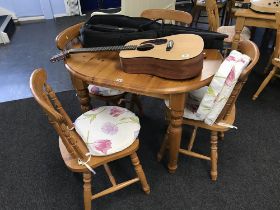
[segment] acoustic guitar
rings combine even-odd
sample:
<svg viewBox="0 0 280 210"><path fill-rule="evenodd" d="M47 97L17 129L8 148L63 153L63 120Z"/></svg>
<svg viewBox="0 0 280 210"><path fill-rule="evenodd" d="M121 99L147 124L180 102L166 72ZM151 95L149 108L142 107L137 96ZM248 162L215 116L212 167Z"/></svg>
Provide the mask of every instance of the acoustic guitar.
<svg viewBox="0 0 280 210"><path fill-rule="evenodd" d="M242 0L237 0L239 1L235 1L235 7L244 8L249 8L255 11L255 12L272 14L277 13L275 12L280 11L280 0L252 0L248 2L246 0L246 2Z"/></svg>
<svg viewBox="0 0 280 210"><path fill-rule="evenodd" d="M202 70L203 66L203 59L204 57L203 52L204 44L203 40L200 36L192 34L179 34L165 37L168 40L172 40L172 47L163 45L159 45L152 49L147 51L121 51L119 55L122 68L125 72L130 73L140 73L149 74L165 78L172 79L186 79L194 77L200 74ZM127 43L127 45L138 45L147 40L135 40Z"/></svg>
<svg viewBox="0 0 280 210"><path fill-rule="evenodd" d="M66 50L52 57L49 61L54 62L62 60L70 56L70 54L90 52L115 51L121 51L119 55L122 69L128 73L138 73L149 74L170 79L186 79L194 77L201 73L203 66L203 53L204 44L203 40L200 36L192 34L178 34L157 39L142 39L130 41L125 46L114 46L72 49Z"/></svg>
<svg viewBox="0 0 280 210"><path fill-rule="evenodd" d="M251 0L251 9L257 12L266 13L277 13L275 12L280 11L280 1L278 0Z"/></svg>
<svg viewBox="0 0 280 210"><path fill-rule="evenodd" d="M65 50L50 58L50 60L52 63L63 60L69 57L70 57L71 54L84 53L94 53L108 51L115 51L128 50L147 51L153 49L155 45L160 45L165 44L169 41L168 40L164 38L161 38L157 39L152 39L144 41L138 45L127 45L107 46L102 47L82 48L77 48Z"/></svg>

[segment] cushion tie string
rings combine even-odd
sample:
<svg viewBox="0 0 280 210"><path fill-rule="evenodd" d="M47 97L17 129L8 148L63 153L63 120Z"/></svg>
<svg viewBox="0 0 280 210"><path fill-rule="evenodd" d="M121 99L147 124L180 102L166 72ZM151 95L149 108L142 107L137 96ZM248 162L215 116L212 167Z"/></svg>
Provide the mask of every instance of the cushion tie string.
<svg viewBox="0 0 280 210"><path fill-rule="evenodd" d="M86 162L82 161L79 157L78 159L78 163L79 165L83 165L83 166L87 167L87 169L93 173L95 176L96 172L92 169L92 167L87 164L91 159L91 154L90 153L86 153L86 156L89 156L88 160Z"/></svg>
<svg viewBox="0 0 280 210"><path fill-rule="evenodd" d="M237 127L226 123L218 122L220 123L216 123L217 125L229 128L239 129Z"/></svg>
<svg viewBox="0 0 280 210"><path fill-rule="evenodd" d="M74 124L70 129L67 124L66 128L67 126L67 129L71 131L74 130L75 126L74 128Z"/></svg>

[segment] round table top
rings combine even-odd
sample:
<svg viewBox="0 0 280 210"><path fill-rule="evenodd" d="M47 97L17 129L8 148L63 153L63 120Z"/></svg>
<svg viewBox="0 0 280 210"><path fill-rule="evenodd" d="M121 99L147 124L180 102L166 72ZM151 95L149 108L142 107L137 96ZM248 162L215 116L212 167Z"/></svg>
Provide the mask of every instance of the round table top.
<svg viewBox="0 0 280 210"><path fill-rule="evenodd" d="M197 89L210 83L212 77L216 72L222 62L222 56L218 50L213 49L209 50L205 50L206 55L203 64L203 69L201 74L195 78L184 80L176 80L166 79L146 74L132 74L126 73L120 68L119 52L109 52L87 53L72 54L70 57L65 60L65 65L72 75L86 82L86 83L109 87L130 92L148 94L159 94L163 95L168 94L182 93Z"/></svg>

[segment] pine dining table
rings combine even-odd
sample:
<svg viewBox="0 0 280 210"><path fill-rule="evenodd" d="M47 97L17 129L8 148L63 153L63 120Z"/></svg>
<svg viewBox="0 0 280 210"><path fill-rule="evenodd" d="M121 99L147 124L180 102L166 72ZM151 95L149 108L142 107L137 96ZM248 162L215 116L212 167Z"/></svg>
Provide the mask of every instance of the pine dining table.
<svg viewBox="0 0 280 210"><path fill-rule="evenodd" d="M192 79L180 80L172 80L146 74L130 74L123 71L120 65L119 52L80 53L71 55L64 60L65 66L69 72L71 77L73 86L76 92L80 102L81 108L83 112L87 111L91 109L90 99L87 87L90 84L112 88L136 94L163 99L168 99L170 108L171 117L169 123L169 127L168 138L170 143L168 157L168 171L172 173L176 172L180 144L182 133L182 126L184 109L187 98L187 92L197 89L209 84L213 76L218 69L223 60L221 53L215 49L204 49L205 57L203 63L203 69L200 75ZM79 33L79 25L78 24L65 30L58 35L56 41L58 49L64 49L69 47L69 43L76 39ZM82 47L76 40L71 47Z"/></svg>

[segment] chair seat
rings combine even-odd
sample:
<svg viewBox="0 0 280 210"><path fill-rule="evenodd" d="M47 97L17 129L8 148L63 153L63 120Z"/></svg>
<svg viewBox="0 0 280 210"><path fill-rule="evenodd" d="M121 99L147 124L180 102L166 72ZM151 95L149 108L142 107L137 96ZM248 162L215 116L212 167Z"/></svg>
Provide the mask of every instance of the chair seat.
<svg viewBox="0 0 280 210"><path fill-rule="evenodd" d="M119 152L110 155L104 156L97 156L91 157L90 161L87 163L90 167L95 168L109 162L125 157L138 150L139 146L139 139L136 139L129 147ZM79 164L77 158L74 158L70 155L62 141L60 137L59 138L59 146L61 154L62 157L66 165L71 171L76 172L84 172L89 170L86 166L82 165Z"/></svg>
<svg viewBox="0 0 280 210"><path fill-rule="evenodd" d="M93 85L89 85L88 88L90 94L92 94L102 96L114 96L119 95L125 93L124 91L114 89L110 88L104 87Z"/></svg>
<svg viewBox="0 0 280 210"><path fill-rule="evenodd" d="M203 128L210 130L221 131L226 131L230 129L229 127L223 126L218 123L221 123L225 125L233 125L233 124L235 120L235 104L229 114L225 119L217 121L216 122L215 124L211 125L204 123L204 121L192 119L195 112L195 110L197 110L200 103L206 90L207 90L207 86L200 89L193 91L190 92L184 111L183 118L183 124L200 127ZM169 106L169 101L165 99L165 104L168 108Z"/></svg>
<svg viewBox="0 0 280 210"><path fill-rule="evenodd" d="M217 32L225 34L229 35L228 36L228 37L224 39L224 43L225 42L231 43L233 40L233 38L235 34L235 26L222 26L217 29ZM250 28L244 27L240 35L240 39L241 41L248 40L249 40L251 36L251 33L249 29Z"/></svg>
<svg viewBox="0 0 280 210"><path fill-rule="evenodd" d="M233 124L235 120L235 115L236 111L235 104L229 113L226 118L218 121L216 121L216 123L212 125L209 125L205 123L204 122L199 120L195 120L184 118L183 119L183 124L186 124L191 126L195 126L206 129L216 131L222 131L222 132L226 131L230 129L230 127L226 126L222 126L225 125L233 125Z"/></svg>
<svg viewBox="0 0 280 210"><path fill-rule="evenodd" d="M91 154L95 156L103 156L110 155L117 152L121 151L128 147L134 142L138 135L140 130L139 118L135 114L128 110L124 108L116 106L103 106L96 109L91 110L83 114L77 118L74 124L77 132L81 137L86 144Z"/></svg>

